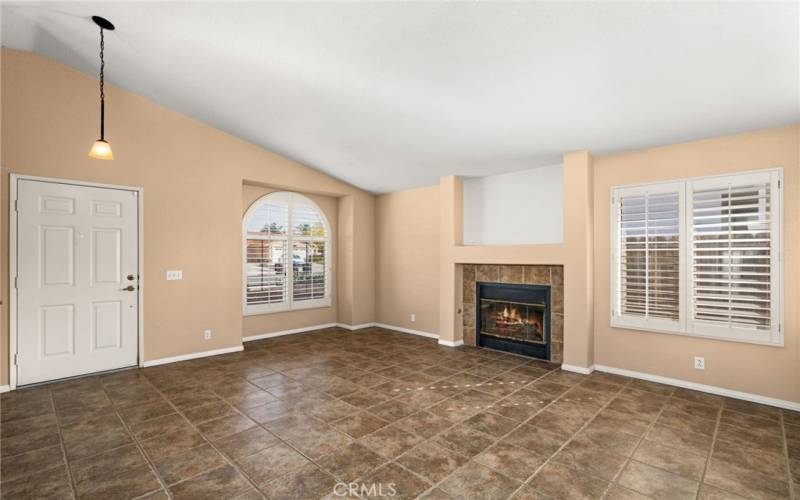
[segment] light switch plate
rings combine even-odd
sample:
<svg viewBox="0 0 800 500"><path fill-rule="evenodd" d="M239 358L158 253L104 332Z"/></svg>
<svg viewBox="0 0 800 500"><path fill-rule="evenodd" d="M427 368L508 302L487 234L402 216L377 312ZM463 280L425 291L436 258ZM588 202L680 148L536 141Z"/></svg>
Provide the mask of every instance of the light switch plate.
<svg viewBox="0 0 800 500"><path fill-rule="evenodd" d="M166 280L182 280L182 270L168 270L166 273Z"/></svg>
<svg viewBox="0 0 800 500"><path fill-rule="evenodd" d="M700 370L704 370L705 368L705 361L704 357L701 357L697 356L695 357L694 358L694 368Z"/></svg>

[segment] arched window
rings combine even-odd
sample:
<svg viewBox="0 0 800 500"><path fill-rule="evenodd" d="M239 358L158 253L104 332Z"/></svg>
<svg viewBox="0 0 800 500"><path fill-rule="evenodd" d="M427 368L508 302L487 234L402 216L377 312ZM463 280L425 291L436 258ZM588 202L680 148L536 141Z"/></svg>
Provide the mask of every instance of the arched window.
<svg viewBox="0 0 800 500"><path fill-rule="evenodd" d="M274 192L259 198L246 211L243 222L243 246L244 258L243 287L243 312L247 315L306 308L331 306L330 289L331 233L327 218L315 202L300 194L288 192Z"/></svg>

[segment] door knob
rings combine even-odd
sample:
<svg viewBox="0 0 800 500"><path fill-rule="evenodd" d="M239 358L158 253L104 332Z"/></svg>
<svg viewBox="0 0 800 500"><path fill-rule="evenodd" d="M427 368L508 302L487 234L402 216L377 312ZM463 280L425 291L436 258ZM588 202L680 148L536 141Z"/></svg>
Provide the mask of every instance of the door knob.
<svg viewBox="0 0 800 500"><path fill-rule="evenodd" d="M124 291L135 291L136 288L132 285L130 285L122 289Z"/></svg>
<svg viewBox="0 0 800 500"><path fill-rule="evenodd" d="M129 281L133 281L135 279L135 275L131 274L127 275L127 280Z"/></svg>

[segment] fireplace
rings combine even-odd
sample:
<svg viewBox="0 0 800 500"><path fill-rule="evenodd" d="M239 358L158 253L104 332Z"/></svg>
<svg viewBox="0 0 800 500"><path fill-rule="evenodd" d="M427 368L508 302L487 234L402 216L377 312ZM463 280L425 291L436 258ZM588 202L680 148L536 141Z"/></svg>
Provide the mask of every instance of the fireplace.
<svg viewBox="0 0 800 500"><path fill-rule="evenodd" d="M550 359L550 286L477 282L476 286L477 298L476 337L477 345L548 360Z"/></svg>

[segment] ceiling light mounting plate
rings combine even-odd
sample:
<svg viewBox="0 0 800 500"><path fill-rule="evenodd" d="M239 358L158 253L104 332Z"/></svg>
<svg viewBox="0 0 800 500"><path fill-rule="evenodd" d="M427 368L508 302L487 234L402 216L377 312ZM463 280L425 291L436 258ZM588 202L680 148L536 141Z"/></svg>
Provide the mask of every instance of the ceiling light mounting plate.
<svg viewBox="0 0 800 500"><path fill-rule="evenodd" d="M101 28L107 30L113 30L116 28L115 27L111 22L104 18L99 16L92 16L92 20Z"/></svg>

